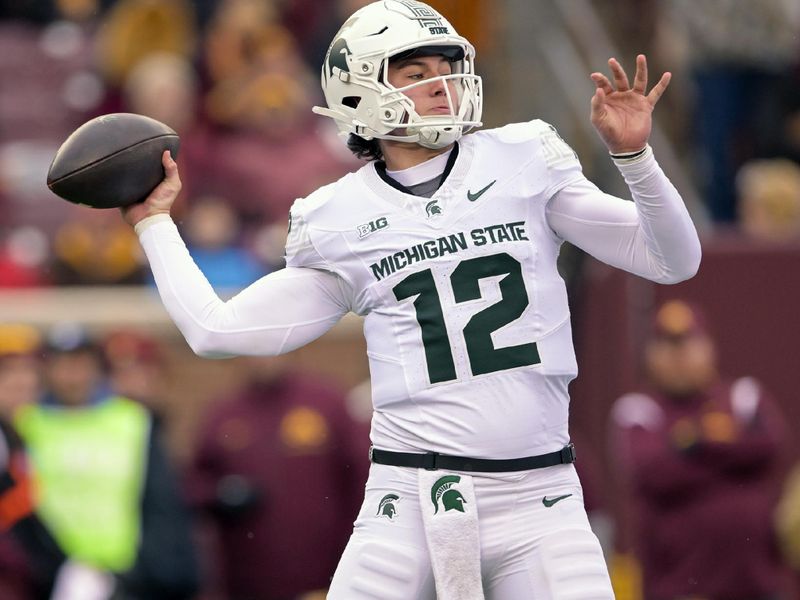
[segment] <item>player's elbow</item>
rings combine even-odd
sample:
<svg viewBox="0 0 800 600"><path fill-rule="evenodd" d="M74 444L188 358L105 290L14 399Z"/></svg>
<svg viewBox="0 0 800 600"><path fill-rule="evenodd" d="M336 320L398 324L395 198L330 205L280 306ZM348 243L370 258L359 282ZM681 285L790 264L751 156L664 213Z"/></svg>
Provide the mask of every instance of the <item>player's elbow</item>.
<svg viewBox="0 0 800 600"><path fill-rule="evenodd" d="M233 356L233 353L226 351L219 335L206 330L195 331L190 334L185 334L186 342L194 353L201 358L214 359L227 358Z"/></svg>
<svg viewBox="0 0 800 600"><path fill-rule="evenodd" d="M696 247L687 249L690 250L684 254L679 261L675 261L665 272L659 283L668 284L676 284L690 279L696 275L700 267L702 252L698 241Z"/></svg>
<svg viewBox="0 0 800 600"><path fill-rule="evenodd" d="M185 336L187 343L195 354L200 357L210 359L216 359L229 358L235 356L277 356L289 350L282 347L279 340L267 337L261 340L245 339L235 333L218 331L202 330Z"/></svg>
<svg viewBox="0 0 800 600"><path fill-rule="evenodd" d="M199 357L209 359L213 359L226 358L231 356L230 354L222 352L214 347L214 346L203 341L191 341L187 340L192 351Z"/></svg>

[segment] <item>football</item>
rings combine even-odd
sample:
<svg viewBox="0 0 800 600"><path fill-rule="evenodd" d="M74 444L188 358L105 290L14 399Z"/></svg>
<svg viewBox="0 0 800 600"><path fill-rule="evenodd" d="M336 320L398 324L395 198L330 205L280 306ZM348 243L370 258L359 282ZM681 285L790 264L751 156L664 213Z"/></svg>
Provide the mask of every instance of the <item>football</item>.
<svg viewBox="0 0 800 600"><path fill-rule="evenodd" d="M168 126L154 119L141 115L129 113L116 113L99 116L83 124L70 135L59 148L48 170L47 183L50 190L60 197L74 203L97 208L111 208L125 206L144 200L149 194L164 178L164 170L161 161L163 150L170 150L173 158L177 157L179 146L179 135Z"/></svg>

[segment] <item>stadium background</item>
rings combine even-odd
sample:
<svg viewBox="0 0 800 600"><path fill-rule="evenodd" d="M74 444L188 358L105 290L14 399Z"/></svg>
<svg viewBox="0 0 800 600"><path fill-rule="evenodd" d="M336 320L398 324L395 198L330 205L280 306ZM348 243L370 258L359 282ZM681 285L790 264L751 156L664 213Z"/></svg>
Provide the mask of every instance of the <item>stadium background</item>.
<svg viewBox="0 0 800 600"><path fill-rule="evenodd" d="M308 160L292 173L311 189L354 166L322 118L308 117L311 105L320 101L316 77L324 51L339 22L360 2L304 0L6 0L0 1L0 323L26 323L43 329L63 321L79 321L99 336L117 329L139 330L161 342L170 384L161 407L169 424L170 446L178 462L186 460L200 419L211 401L241 381L237 360L207 361L193 356L164 312L118 216L68 205L48 192L44 184L48 164L60 142L79 124L96 114L159 107L151 98L136 98L141 85L159 86L157 73L181 74L182 89L164 88L176 106L152 110L183 134L186 188L177 219L188 222L194 208L208 194L231 201L238 223L233 243L248 252L268 270L280 267L280 243L292 189L281 157ZM771 229L752 227L741 217L742 191L736 187L738 169L754 159L800 158L800 99L790 90L800 88L800 9L782 1L751 3L710 0L700 9L690 2L646 0L431 0L478 49L478 72L484 77L486 127L538 117L555 124L581 158L587 175L605 190L625 196L626 189L589 125L590 71L606 70L605 59L615 55L629 68L636 53L647 53L652 79L665 70L673 71L674 80L655 113L654 147L662 165L683 194L702 237L705 257L697 277L678 286L660 287L613 270L567 247L561 260L572 294L575 336L581 374L573 385L573 429L583 442L578 452L596 457L600 497L617 519L613 464L607 458L607 422L610 403L639 382L638 362L652 307L666 298L684 298L702 305L720 345L722 371L758 376L781 403L791 432L800 426L796 347L800 325L800 187L785 184ZM324 338L290 355L292 363L350 390L369 375L357 318L347 318ZM727 123L719 114L722 110L698 83L701 74L729 66L734 73L717 92L740 99ZM716 171L702 134L712 130L729 145L727 170ZM245 193L235 199L242 176L255 192L280 180L280 193L259 204ZM253 159L252 173L235 172L226 155ZM729 208L720 208L718 197L721 189L728 190ZM797 459L798 446L793 440L787 466ZM708 129L715 115L723 131ZM786 7L791 18L773 18ZM203 170L213 164L213 177Z"/></svg>

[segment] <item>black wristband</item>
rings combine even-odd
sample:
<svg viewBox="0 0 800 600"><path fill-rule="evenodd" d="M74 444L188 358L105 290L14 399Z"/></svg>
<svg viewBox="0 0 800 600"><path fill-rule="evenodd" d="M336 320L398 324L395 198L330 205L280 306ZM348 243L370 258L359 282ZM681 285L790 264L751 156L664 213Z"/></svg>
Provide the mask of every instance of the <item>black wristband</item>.
<svg viewBox="0 0 800 600"><path fill-rule="evenodd" d="M610 155L613 159L628 160L632 159L637 158L645 153L647 149L647 144L645 147L638 151L630 153L619 153L621 154L610 153Z"/></svg>

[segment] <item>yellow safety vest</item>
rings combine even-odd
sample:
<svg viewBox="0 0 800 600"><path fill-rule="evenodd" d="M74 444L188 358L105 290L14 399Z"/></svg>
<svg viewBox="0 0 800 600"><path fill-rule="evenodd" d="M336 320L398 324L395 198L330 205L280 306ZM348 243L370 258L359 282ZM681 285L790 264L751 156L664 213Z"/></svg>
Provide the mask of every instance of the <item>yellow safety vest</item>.
<svg viewBox="0 0 800 600"><path fill-rule="evenodd" d="M150 422L149 416L142 406L126 398L115 397L96 405L78 408L38 405L30 405L20 409L14 423L28 447L37 495L37 512L67 556L104 570L123 572L133 566L136 558L141 522L141 499L144 484Z"/></svg>

